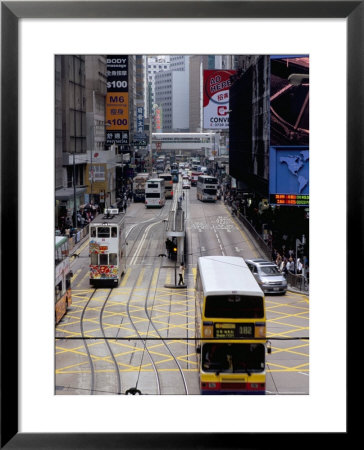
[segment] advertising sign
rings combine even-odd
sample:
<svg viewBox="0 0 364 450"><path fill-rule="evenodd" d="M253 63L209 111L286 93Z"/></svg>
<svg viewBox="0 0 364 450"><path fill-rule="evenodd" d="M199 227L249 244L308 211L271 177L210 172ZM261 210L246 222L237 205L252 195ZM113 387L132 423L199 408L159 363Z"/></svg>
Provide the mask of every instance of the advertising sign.
<svg viewBox="0 0 364 450"><path fill-rule="evenodd" d="M138 106L137 109L137 133L144 133L144 107Z"/></svg>
<svg viewBox="0 0 364 450"><path fill-rule="evenodd" d="M270 145L309 145L309 58L304 56L300 57L287 55L279 58L275 57L271 57L271 74L270 97Z"/></svg>
<svg viewBox="0 0 364 450"><path fill-rule="evenodd" d="M229 129L229 90L231 85L230 76L237 72L233 70L204 70L203 81L203 101L204 129Z"/></svg>
<svg viewBox="0 0 364 450"><path fill-rule="evenodd" d="M270 147L269 178L269 195L270 193L269 203L278 205L309 206L309 147L299 146L276 146Z"/></svg>
<svg viewBox="0 0 364 450"><path fill-rule="evenodd" d="M106 111L106 145L114 144L123 145L129 144L129 117L128 76L128 55L112 55L107 57L107 78Z"/></svg>

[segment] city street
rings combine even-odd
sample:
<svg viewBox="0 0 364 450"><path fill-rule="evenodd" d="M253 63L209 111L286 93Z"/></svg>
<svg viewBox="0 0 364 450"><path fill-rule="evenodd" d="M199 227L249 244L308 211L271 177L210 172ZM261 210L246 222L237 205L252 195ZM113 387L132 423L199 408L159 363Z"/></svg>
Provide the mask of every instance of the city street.
<svg viewBox="0 0 364 450"><path fill-rule="evenodd" d="M76 394L86 395L125 394L130 388L137 388L141 394L199 394L199 373L195 348L195 307L194 284L198 256L226 255L254 258L261 256L257 247L247 231L242 228L223 202L203 203L196 199L196 188L187 189L182 204L186 216L186 270L185 275L186 289L177 289L164 286L174 284L176 272L175 262L159 255L165 253L165 221L172 206L182 192L180 182L178 193L172 200L168 200L162 209L146 209L143 203L132 203L128 206L125 217L127 241L127 269L118 287L113 289L95 289L89 285L89 274L88 239L82 242L77 252L80 256L72 258L72 277L73 302L66 315L56 327L56 358L55 391L57 395ZM266 295L267 332L268 344L273 351L267 355L267 394L309 394L309 297L301 293L288 291L285 295Z"/></svg>

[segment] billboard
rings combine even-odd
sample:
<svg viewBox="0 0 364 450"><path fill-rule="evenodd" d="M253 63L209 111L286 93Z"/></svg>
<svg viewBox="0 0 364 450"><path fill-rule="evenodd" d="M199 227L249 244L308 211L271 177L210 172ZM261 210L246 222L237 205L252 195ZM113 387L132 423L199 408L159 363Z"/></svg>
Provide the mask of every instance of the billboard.
<svg viewBox="0 0 364 450"><path fill-rule="evenodd" d="M304 56L282 56L280 57L271 57L270 116L270 145L309 145L309 58Z"/></svg>
<svg viewBox="0 0 364 450"><path fill-rule="evenodd" d="M203 75L203 114L204 120L203 125L204 129L210 129L221 130L229 128L229 90L231 85L230 76L237 72L233 70L204 70Z"/></svg>
<svg viewBox="0 0 364 450"><path fill-rule="evenodd" d="M269 203L279 205L304 206L309 206L309 147L301 146L270 146L270 159L269 164L270 168L269 187Z"/></svg>
<svg viewBox="0 0 364 450"><path fill-rule="evenodd" d="M107 57L107 84L106 105L105 109L106 117L106 145L114 144L121 145L125 145L129 144L129 108L128 85L128 55L112 55Z"/></svg>

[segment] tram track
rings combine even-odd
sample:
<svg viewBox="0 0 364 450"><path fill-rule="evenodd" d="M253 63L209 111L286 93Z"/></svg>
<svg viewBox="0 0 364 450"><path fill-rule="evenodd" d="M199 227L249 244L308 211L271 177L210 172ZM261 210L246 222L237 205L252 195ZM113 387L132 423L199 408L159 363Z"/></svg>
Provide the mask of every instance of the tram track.
<svg viewBox="0 0 364 450"><path fill-rule="evenodd" d="M135 387L131 387L135 392L138 391L138 385L140 377L141 369L143 365L144 353L146 352L153 368L154 375L156 386L156 391L157 395L162 395L163 387L161 381L161 373L148 347L148 336L152 328L153 332L158 338L157 340L161 342L169 354L177 368L181 378L184 392L187 396L188 392L188 386L181 366L176 356L174 355L166 341L158 330L152 318L155 301L156 292L153 293L152 283L153 279L153 274L151 274L147 284L144 305L144 312L147 319L147 330L139 330L131 312L131 308L133 305L133 299L137 297L135 294L136 285L138 277L137 276L129 296L126 307L128 319L136 334L139 341L142 342L143 348L143 353L139 368L138 377L136 381ZM150 307L147 300L152 297L153 301L151 308L152 313L147 312ZM161 268L161 261L158 268L158 277L155 281L157 287ZM160 243L160 248L162 249L164 245L163 238ZM155 336L153 336L153 342L155 342ZM145 333L145 337L141 336Z"/></svg>
<svg viewBox="0 0 364 450"><path fill-rule="evenodd" d="M95 300L94 295L98 290L96 287L91 294L90 297L84 306L80 318L80 324L81 336L87 355L91 373L90 394L93 395L97 391L101 391L96 389L96 384L95 367L93 359L90 352L86 337L92 339L92 336L86 336L84 326L85 316L88 309L96 310L94 308L90 308L90 303ZM110 288L107 293L106 297L102 304L98 318L98 322L101 333L109 353L115 369L116 381L117 389L115 393L117 394L121 394L122 388L119 367L105 332L103 324L103 316L106 305L108 301L113 290L114 289Z"/></svg>
<svg viewBox="0 0 364 450"><path fill-rule="evenodd" d="M106 288L94 288L83 306L79 320L80 333L89 369L89 386L88 390L91 395L102 394L118 394L135 393L138 387L137 379L134 387L129 382L134 370L124 369L124 376L120 367L136 365L131 363L133 359L141 351L139 342L142 344L142 358L139 366L138 377L142 374L147 376L144 380L144 387L149 385L147 381L148 371L143 371L143 359L147 354L154 372L155 386L152 394L162 395L168 391L168 378L165 364L173 363L177 369L181 382L180 388L176 382L176 389L188 395L188 386L181 365L177 358L179 354L174 354L167 341L158 330L158 326L153 322L153 312L162 264L162 259L155 266L158 271L158 276L155 271L150 272L150 277L145 279L146 285L145 299L139 297L139 305L134 311L143 311L145 321L135 320L133 305L138 297L138 280L143 278L141 272L145 270L144 258L152 257L149 253L155 253L154 258L165 252L164 234L159 235L156 248L152 246L152 241L147 239L150 230L164 220L176 202L170 202L168 210L164 206L154 217L136 225L128 230L127 237L138 225L137 236L129 250L129 257L134 258L134 268L139 268L139 273L135 273L135 280L128 296L127 303L122 302L123 307L114 311L109 317L118 316L122 319L110 326L119 328L115 337L105 334L105 318L108 302L112 293L116 288L111 288L106 291L105 297L96 295ZM129 364L125 362L124 355L115 353L113 349L113 339L117 345L118 339L130 341L134 347L134 351L127 351ZM120 331L125 328L126 316L135 334L135 340L132 335L119 336ZM148 337L153 339L153 347L156 341L163 345L164 351L153 352L148 341ZM163 364L163 368L158 368L158 363ZM167 372L175 370L168 367ZM148 242L148 246L139 245ZM97 327L88 327L97 323ZM110 371L110 362L114 369Z"/></svg>

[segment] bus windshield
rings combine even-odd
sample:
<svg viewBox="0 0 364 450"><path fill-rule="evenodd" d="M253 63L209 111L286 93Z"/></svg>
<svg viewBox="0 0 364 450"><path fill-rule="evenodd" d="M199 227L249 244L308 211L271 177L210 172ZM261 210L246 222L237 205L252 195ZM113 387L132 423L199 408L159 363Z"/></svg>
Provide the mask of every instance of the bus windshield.
<svg viewBox="0 0 364 450"><path fill-rule="evenodd" d="M217 190L218 189L204 189L203 192L207 194L212 195L216 194Z"/></svg>
<svg viewBox="0 0 364 450"><path fill-rule="evenodd" d="M204 178L204 183L206 184L210 183L208 184L218 184L218 182L217 178Z"/></svg>
<svg viewBox="0 0 364 450"><path fill-rule="evenodd" d="M240 295L214 295L206 297L205 308L204 314L206 318L231 318L235 319L242 318L264 318L264 310L263 297L258 296Z"/></svg>
<svg viewBox="0 0 364 450"><path fill-rule="evenodd" d="M234 343L230 344L220 343L208 343L203 345L202 352L202 367L205 372L217 372L240 373L260 372L264 371L265 365L265 348L264 344L258 343Z"/></svg>

